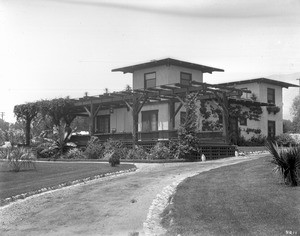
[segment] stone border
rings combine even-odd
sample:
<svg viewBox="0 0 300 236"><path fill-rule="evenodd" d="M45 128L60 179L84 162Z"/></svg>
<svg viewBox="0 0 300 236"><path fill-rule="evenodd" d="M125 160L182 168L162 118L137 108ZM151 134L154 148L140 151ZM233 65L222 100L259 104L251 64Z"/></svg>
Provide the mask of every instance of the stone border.
<svg viewBox="0 0 300 236"><path fill-rule="evenodd" d="M130 169L118 171L116 172L111 172L94 176L67 182L57 185L29 192L3 199L0 202L0 207L2 207L10 203L18 200L27 198L31 196L51 191L60 189L66 187L88 182L89 181L98 179L112 176L116 176L127 173L136 171L138 167L135 167Z"/></svg>

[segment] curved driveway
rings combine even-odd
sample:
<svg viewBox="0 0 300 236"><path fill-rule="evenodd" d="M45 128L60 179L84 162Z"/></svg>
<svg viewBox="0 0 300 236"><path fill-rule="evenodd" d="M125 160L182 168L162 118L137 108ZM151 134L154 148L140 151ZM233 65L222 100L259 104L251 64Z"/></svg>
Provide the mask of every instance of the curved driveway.
<svg viewBox="0 0 300 236"><path fill-rule="evenodd" d="M0 232L1 235L128 235L134 232L139 232L139 235L144 235L143 226L150 206L157 194L161 193L162 189L175 181L182 180L193 175L216 168L258 158L260 155L249 157L237 157L222 159L214 161L189 163L147 164L136 164L139 169L135 172L113 177L109 177L102 179L94 180L87 183L69 187L31 197L0 208L1 227Z"/></svg>

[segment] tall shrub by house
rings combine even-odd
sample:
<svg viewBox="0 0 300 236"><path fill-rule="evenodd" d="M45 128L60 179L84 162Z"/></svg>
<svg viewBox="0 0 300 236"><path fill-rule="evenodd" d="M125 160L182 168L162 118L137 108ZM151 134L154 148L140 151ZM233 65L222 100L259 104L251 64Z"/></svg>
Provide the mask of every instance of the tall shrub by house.
<svg viewBox="0 0 300 236"><path fill-rule="evenodd" d="M196 134L197 126L197 113L196 115L197 106L196 108L197 94L195 93L191 93L186 96L185 104L186 112L186 116L184 124L182 124L178 131L178 144L177 149L175 153L175 157L178 158L183 158L191 161L196 159L196 155L198 154L199 150L199 141L200 141Z"/></svg>

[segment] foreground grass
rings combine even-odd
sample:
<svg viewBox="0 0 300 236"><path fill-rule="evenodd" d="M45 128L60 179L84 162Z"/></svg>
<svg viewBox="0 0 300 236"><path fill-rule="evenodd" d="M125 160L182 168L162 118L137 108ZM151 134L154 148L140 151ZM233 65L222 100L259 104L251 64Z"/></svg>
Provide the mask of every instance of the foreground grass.
<svg viewBox="0 0 300 236"><path fill-rule="evenodd" d="M217 169L204 173L188 179L179 185L173 199L173 203L164 211L162 223L164 227L168 230L167 235L273 235L300 234L300 187L288 187L282 183L281 179L277 178L272 171L274 165L270 164L270 157L265 157L257 160Z"/></svg>
<svg viewBox="0 0 300 236"><path fill-rule="evenodd" d="M7 167L7 163L0 161L0 199L6 198L20 194L38 190L44 188L55 186L64 183L94 176L133 168L135 166L131 164L122 164L116 167L112 167L107 163L70 163L48 162L36 162L36 170L26 170L18 172L18 173L10 171Z"/></svg>

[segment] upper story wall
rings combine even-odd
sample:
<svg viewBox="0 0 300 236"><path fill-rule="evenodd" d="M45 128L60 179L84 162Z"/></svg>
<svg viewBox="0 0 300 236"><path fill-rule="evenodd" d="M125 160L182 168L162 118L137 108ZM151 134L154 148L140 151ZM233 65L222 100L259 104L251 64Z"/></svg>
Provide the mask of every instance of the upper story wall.
<svg viewBox="0 0 300 236"><path fill-rule="evenodd" d="M266 83L262 83L254 82L256 83L251 82L253 83L249 83L234 85L235 88L242 89L246 89L251 90L251 93L244 93L242 96L242 98L246 98L250 99L253 93L254 94L255 94L257 98L257 101L268 103L267 95L268 97L268 88L274 89L275 91L275 105L280 107L283 105L282 100L282 87L280 86Z"/></svg>
<svg viewBox="0 0 300 236"><path fill-rule="evenodd" d="M170 65L171 66L162 65L164 66L160 66L134 71L133 74L133 89L144 89L145 74L155 72L156 74L156 86L164 85L169 84L180 83L180 76L181 72L188 73L192 75L192 80L200 82L203 82L203 73L200 71L187 68L178 66Z"/></svg>

